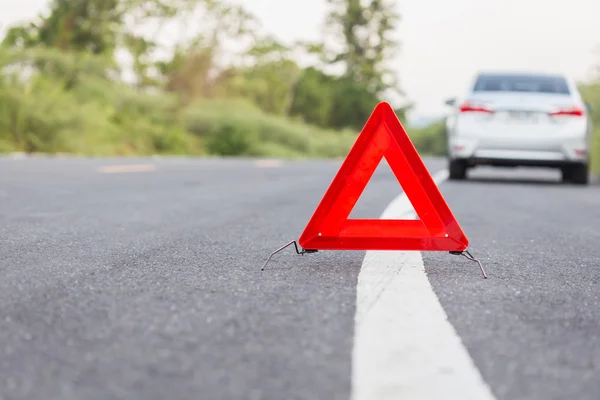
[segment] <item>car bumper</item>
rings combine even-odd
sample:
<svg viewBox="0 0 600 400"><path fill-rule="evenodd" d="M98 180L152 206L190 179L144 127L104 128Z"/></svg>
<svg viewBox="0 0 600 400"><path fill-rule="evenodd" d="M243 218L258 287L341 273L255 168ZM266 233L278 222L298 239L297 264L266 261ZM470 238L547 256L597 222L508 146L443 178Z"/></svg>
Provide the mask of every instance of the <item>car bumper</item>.
<svg viewBox="0 0 600 400"><path fill-rule="evenodd" d="M502 148L502 146L491 146L487 147L483 144L476 140L461 138L452 138L449 143L449 155L451 159L459 159L466 160L473 165L491 165L556 166L577 163L587 163L588 157L588 153L586 143L581 140L557 141L547 141L539 148L535 148L535 146L527 145L520 149L508 148Z"/></svg>

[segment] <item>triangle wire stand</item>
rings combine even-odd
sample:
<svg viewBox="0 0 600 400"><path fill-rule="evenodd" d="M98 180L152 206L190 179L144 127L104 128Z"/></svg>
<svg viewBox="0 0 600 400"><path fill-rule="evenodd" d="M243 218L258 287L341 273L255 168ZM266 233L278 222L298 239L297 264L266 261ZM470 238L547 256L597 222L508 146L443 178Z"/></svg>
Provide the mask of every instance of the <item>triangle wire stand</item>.
<svg viewBox="0 0 600 400"><path fill-rule="evenodd" d="M318 250L304 250L306 249L299 250L298 243L294 240L293 240L271 253L270 255L260 270L264 270L266 266L275 254L276 254L282 251L293 244L295 248L296 253L299 255L314 253L318 252Z"/></svg>
<svg viewBox="0 0 600 400"><path fill-rule="evenodd" d="M473 257L471 253L467 250L463 250L465 251L450 251L449 253L453 255L461 255L465 257L469 260L477 263L478 264L481 271L484 279L488 279L485 271L482 265L481 261Z"/></svg>
<svg viewBox="0 0 600 400"><path fill-rule="evenodd" d="M309 250L300 248L295 240L289 242L283 246L272 252L260 270L264 270L267 265L271 260L273 256L282 251L293 244L298 255L310 254L319 252L316 250ZM449 253L453 255L461 255L469 260L477 263L482 273L484 279L488 279L485 271L480 260L474 258L472 254L467 250L462 251L450 251Z"/></svg>

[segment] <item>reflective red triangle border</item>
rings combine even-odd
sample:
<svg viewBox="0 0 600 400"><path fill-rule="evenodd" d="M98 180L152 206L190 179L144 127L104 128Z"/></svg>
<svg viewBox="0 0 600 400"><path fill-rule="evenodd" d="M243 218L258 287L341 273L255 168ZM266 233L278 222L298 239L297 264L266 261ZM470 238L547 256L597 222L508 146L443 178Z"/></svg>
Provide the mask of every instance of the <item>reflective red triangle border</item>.
<svg viewBox="0 0 600 400"><path fill-rule="evenodd" d="M393 109L387 102L382 102L377 105L341 166L298 241L305 250L379 250L464 251L468 246L468 240L442 195ZM413 206L419 218L414 220L348 219L349 215L376 169L384 157L387 161L404 192Z"/></svg>

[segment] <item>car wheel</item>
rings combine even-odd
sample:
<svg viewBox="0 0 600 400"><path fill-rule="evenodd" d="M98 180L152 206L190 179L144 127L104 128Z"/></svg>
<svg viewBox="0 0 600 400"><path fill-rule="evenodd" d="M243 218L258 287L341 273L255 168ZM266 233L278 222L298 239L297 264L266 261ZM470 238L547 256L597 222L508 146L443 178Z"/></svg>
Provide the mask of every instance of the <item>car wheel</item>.
<svg viewBox="0 0 600 400"><path fill-rule="evenodd" d="M570 181L575 184L582 185L587 185L589 182L589 166L586 164L580 164L570 167L569 173L570 177Z"/></svg>
<svg viewBox="0 0 600 400"><path fill-rule="evenodd" d="M571 172L572 170L570 166L564 166L562 167L561 168L561 179L563 183L570 183L572 174Z"/></svg>
<svg viewBox="0 0 600 400"><path fill-rule="evenodd" d="M467 168L466 162L459 160L453 160L449 162L449 179L454 180L463 180L466 178Z"/></svg>

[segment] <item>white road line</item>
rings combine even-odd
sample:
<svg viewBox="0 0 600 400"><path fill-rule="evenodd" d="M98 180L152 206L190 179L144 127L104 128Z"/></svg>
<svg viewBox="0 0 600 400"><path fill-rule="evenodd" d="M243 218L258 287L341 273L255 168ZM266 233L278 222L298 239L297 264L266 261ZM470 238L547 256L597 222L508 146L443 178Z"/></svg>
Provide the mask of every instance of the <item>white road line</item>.
<svg viewBox="0 0 600 400"><path fill-rule="evenodd" d="M258 167L261 168L273 168L280 167L284 164L282 160L274 159L259 159L261 160L256 160L254 164Z"/></svg>
<svg viewBox="0 0 600 400"><path fill-rule="evenodd" d="M27 158L27 154L23 152L13 152L9 154L10 159L18 160L25 159Z"/></svg>
<svg viewBox="0 0 600 400"><path fill-rule="evenodd" d="M456 399L491 400L495 399L451 324L428 280L420 252L380 251L369 251L366 255L358 278L352 380L352 400L384 400L415 399L419 400ZM415 219L416 215L410 201L402 194L391 203L380 218ZM448 178L448 171L444 170L434 175L437 185Z"/></svg>
<svg viewBox="0 0 600 400"><path fill-rule="evenodd" d="M156 170L156 166L151 164L142 164L138 165L119 165L103 166L98 168L97 171L101 173L119 173L142 172L147 172Z"/></svg>

